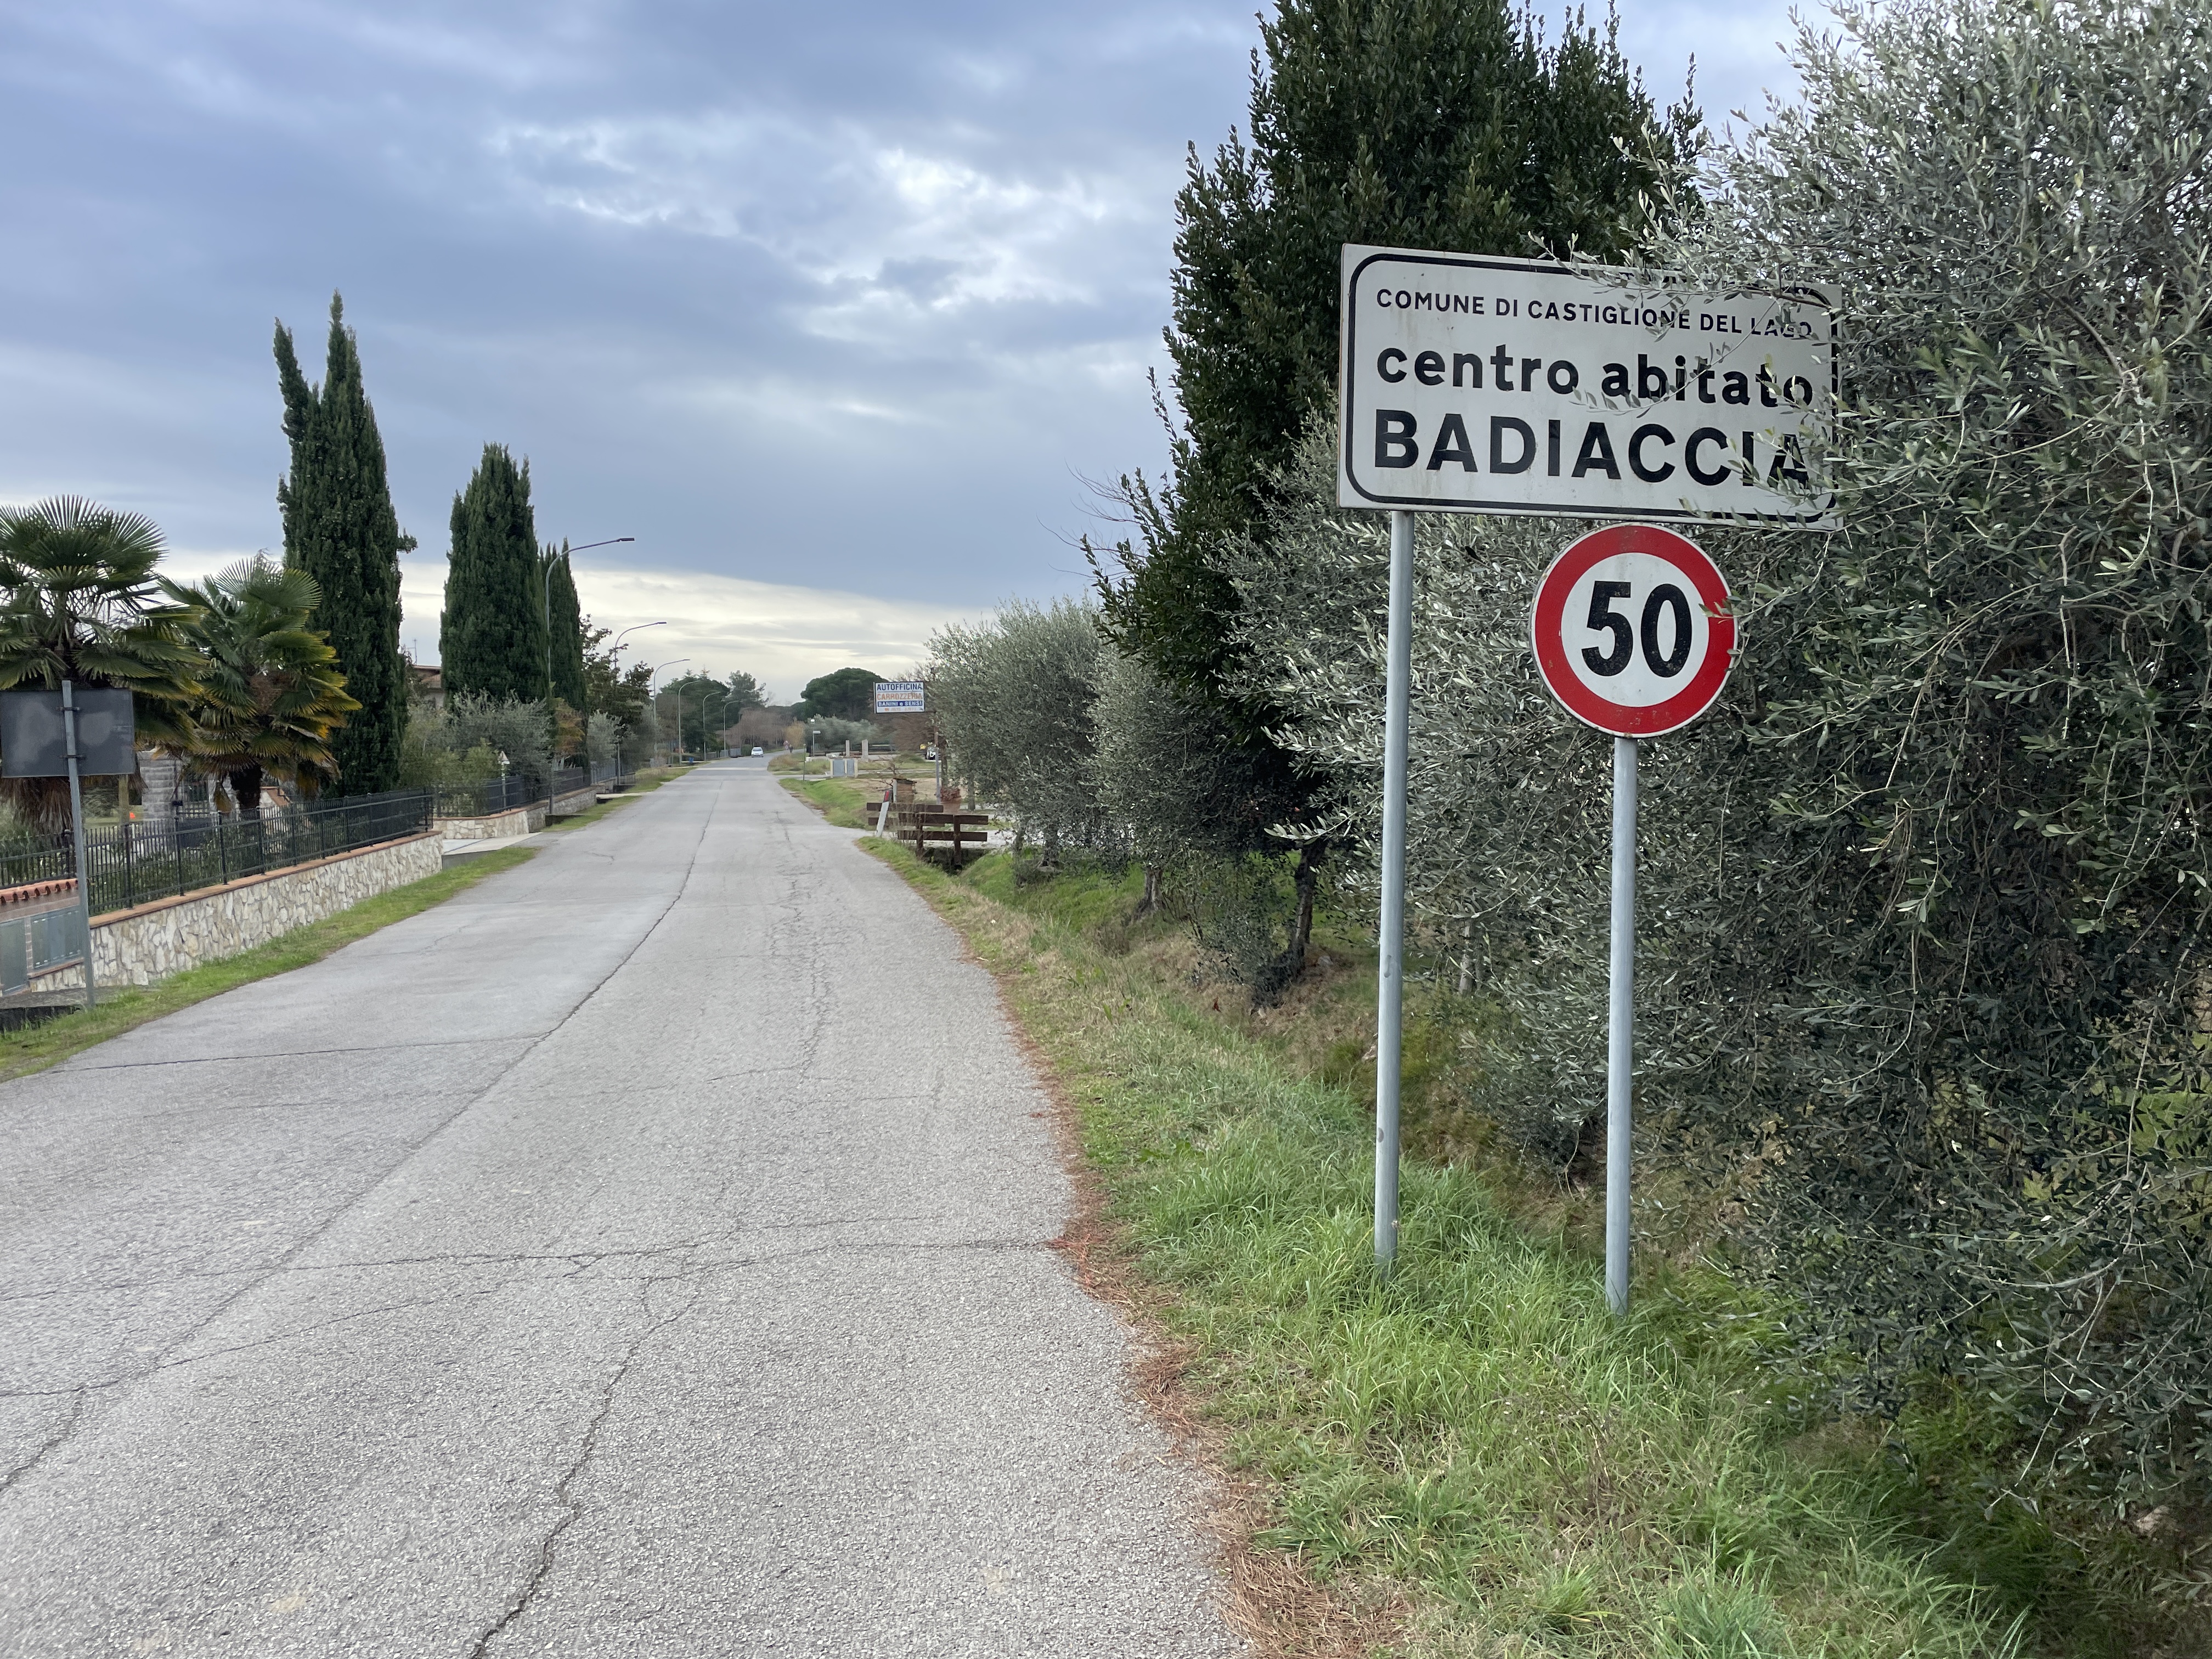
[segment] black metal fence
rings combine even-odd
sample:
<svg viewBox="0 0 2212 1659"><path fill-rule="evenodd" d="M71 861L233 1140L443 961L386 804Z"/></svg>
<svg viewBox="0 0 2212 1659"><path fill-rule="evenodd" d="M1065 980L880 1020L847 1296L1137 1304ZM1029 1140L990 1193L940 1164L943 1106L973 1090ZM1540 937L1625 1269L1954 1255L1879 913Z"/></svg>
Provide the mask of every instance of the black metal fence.
<svg viewBox="0 0 2212 1659"><path fill-rule="evenodd" d="M417 789L265 809L257 818L191 805L112 826L94 826L86 837L94 914L118 909L425 831L436 814L437 791ZM0 888L70 878L75 873L71 839L65 835L0 851Z"/></svg>
<svg viewBox="0 0 2212 1659"><path fill-rule="evenodd" d="M597 766L558 768L548 780L517 773L503 778L265 808L258 818L219 811L202 803L142 808L140 817L116 825L95 825L86 836L93 909L95 914L133 906L428 830L434 818L483 817L547 800L585 791L621 791L634 779L617 762ZM71 878L76 873L70 837L63 835L0 846L0 889Z"/></svg>
<svg viewBox="0 0 2212 1659"><path fill-rule="evenodd" d="M441 786L436 791L437 816L443 817L488 817L546 799L544 785L519 772L504 776Z"/></svg>
<svg viewBox="0 0 2212 1659"><path fill-rule="evenodd" d="M555 769L550 777L518 772L501 777L441 787L438 790L438 816L445 817L485 817L586 791L619 791L628 787L634 778L619 763L608 762L594 767L566 766Z"/></svg>

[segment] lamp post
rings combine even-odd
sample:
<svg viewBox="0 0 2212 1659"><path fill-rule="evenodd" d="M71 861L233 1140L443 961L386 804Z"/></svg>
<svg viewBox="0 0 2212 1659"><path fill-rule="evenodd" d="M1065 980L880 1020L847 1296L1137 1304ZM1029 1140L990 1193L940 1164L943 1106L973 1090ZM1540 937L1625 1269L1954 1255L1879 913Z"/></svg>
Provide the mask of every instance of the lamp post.
<svg viewBox="0 0 2212 1659"><path fill-rule="evenodd" d="M546 676L549 708L555 696L552 667L551 638L550 623L550 580L551 560L549 556L541 574L541 611L546 643ZM599 546L635 542L635 537L623 536L570 548L564 544L562 557L577 550L584 550Z"/></svg>
<svg viewBox="0 0 2212 1659"><path fill-rule="evenodd" d="M682 726L683 681L679 679L675 687L677 703L677 725L676 744L677 758L680 763L685 752ZM702 731L702 753L704 746Z"/></svg>
<svg viewBox="0 0 2212 1659"><path fill-rule="evenodd" d="M648 697L649 706L653 706L653 685L660 669L690 661L688 657L668 660L653 667L649 673L648 683ZM680 693L679 690L678 706L678 730L677 735L677 744L679 750L681 741L680 720Z"/></svg>
<svg viewBox="0 0 2212 1659"><path fill-rule="evenodd" d="M723 729L723 758L728 758L730 750L726 724L726 714L727 702L730 693L726 686L717 682L713 688L718 695L718 707L720 712L717 722Z"/></svg>
<svg viewBox="0 0 2212 1659"><path fill-rule="evenodd" d="M545 644L546 705L550 719L556 696L553 672L552 640L550 620L550 594L552 557L549 555L541 564L541 618ZM554 751L553 764L548 774L547 823L550 825L555 805L553 772L559 769L557 720L553 733ZM564 543L561 556L594 547L633 542L635 538L624 536L571 548ZM585 769L588 781L591 769L587 741L585 756Z"/></svg>
<svg viewBox="0 0 2212 1659"><path fill-rule="evenodd" d="M665 618L640 624L636 624L621 630L615 635L613 643L609 648L611 669L621 649L624 648L623 642L628 633L659 626L668 625Z"/></svg>
<svg viewBox="0 0 2212 1659"><path fill-rule="evenodd" d="M621 641L630 632L657 626L667 625L667 622L665 619L641 624L636 624L623 629L616 635L614 643L610 648L610 656L617 654L623 647Z"/></svg>

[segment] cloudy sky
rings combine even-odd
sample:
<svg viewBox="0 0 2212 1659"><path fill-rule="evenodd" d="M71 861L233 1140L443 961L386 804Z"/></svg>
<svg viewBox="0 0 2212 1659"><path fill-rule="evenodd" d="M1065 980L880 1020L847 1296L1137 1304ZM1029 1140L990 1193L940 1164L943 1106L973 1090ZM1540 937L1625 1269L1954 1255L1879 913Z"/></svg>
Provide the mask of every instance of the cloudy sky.
<svg viewBox="0 0 2212 1659"><path fill-rule="evenodd" d="M76 491L155 516L186 572L281 543L273 486L287 464L269 344L274 319L291 324L315 373L334 288L358 331L402 521L422 543L405 571L408 643L434 659L450 502L489 440L529 457L542 538L637 539L578 558L585 607L613 626L666 619L640 642L717 675L745 667L788 698L809 676L851 662L891 672L913 664L939 620L1082 586L1075 537L1098 526L1086 481L1162 460L1145 374L1160 362L1174 194L1188 141L1210 148L1243 117L1251 0L716 3L712 0L0 0L0 195L11 234L0 268L0 500ZM1622 40L1662 97L1677 93L1694 50L1702 103L1717 118L1784 82L1784 4L1623 0Z"/></svg>

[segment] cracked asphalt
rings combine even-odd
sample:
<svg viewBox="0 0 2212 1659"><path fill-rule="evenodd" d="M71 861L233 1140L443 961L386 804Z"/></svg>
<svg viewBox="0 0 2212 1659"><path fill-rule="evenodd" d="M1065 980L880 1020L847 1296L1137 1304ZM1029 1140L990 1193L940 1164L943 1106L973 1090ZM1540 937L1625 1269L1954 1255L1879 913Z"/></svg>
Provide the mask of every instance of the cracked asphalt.
<svg viewBox="0 0 2212 1659"><path fill-rule="evenodd" d="M0 1091L0 1655L217 1655L1212 1656L1237 1653L1198 1518L1206 1495L1125 1390L1132 1339L1050 1249L1070 1202L1046 1108L984 975L907 887L749 763L702 768L451 901L302 969L226 994Z"/></svg>

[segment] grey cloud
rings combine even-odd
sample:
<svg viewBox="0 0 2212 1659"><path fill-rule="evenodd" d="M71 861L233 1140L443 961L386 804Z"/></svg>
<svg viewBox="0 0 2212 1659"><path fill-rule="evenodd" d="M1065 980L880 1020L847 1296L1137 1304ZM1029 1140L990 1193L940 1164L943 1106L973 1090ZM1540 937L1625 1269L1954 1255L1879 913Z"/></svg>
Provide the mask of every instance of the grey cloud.
<svg viewBox="0 0 2212 1659"><path fill-rule="evenodd" d="M487 439L529 453L546 534L637 534L640 567L843 588L956 606L1071 586L1064 534L1087 524L1082 477L1160 459L1145 381L1165 317L1172 205L1187 140L1210 146L1243 114L1251 0L1178 5L893 4L337 3L335 0L78 0L0 6L0 202L19 236L0 270L0 495L83 489L155 512L182 546L245 550L277 540L273 483L284 462L267 336L281 314L316 356L329 290L343 289L386 437L403 520L423 543L414 590L442 556L447 506Z"/></svg>

